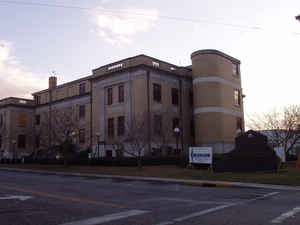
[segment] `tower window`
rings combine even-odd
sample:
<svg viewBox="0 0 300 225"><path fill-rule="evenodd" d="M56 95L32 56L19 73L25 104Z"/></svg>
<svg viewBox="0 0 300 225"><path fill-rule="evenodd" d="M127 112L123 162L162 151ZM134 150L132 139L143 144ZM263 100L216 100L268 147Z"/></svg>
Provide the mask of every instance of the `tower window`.
<svg viewBox="0 0 300 225"><path fill-rule="evenodd" d="M234 76L238 76L239 75L238 70L238 65L234 63L232 65L232 73Z"/></svg>
<svg viewBox="0 0 300 225"><path fill-rule="evenodd" d="M240 106L241 104L241 94L240 90L234 90L234 102L235 106Z"/></svg>

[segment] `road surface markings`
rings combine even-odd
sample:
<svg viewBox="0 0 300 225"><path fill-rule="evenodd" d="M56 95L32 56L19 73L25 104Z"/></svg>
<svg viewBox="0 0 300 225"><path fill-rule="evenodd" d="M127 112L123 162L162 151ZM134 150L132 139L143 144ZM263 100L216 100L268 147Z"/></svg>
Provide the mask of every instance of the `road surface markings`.
<svg viewBox="0 0 300 225"><path fill-rule="evenodd" d="M282 223L282 222L290 217L292 217L296 214L300 212L300 207L295 207L295 208L287 212L282 214L278 217L272 220L271 222L274 223Z"/></svg>
<svg viewBox="0 0 300 225"><path fill-rule="evenodd" d="M30 196L7 196L5 197L0 197L0 200L5 200L16 199L22 201L23 201L33 198Z"/></svg>
<svg viewBox="0 0 300 225"><path fill-rule="evenodd" d="M208 204L221 205L232 204L229 202L211 201L202 201L186 199L176 198L167 198L162 197L158 198L153 198L149 199L141 200L141 202L147 202L164 201L170 201L186 203L191 205L204 204Z"/></svg>
<svg viewBox="0 0 300 225"><path fill-rule="evenodd" d="M35 194L33 195L38 195L44 197L53 198L63 200L73 201L75 202L86 203L101 206L108 206L116 208L128 208L125 206L119 205L117 204L100 201L90 200L83 199L67 196L59 194L54 194L43 192L36 191L30 190L14 187L0 185L0 188L10 190L21 192Z"/></svg>
<svg viewBox="0 0 300 225"><path fill-rule="evenodd" d="M135 216L147 213L150 211L134 210L128 210L130 211L125 211L123 212L106 215L99 217L95 217L83 220L77 221L61 224L62 225L93 225L106 223L112 221L121 219L126 218L131 216Z"/></svg>
<svg viewBox="0 0 300 225"><path fill-rule="evenodd" d="M218 206L213 208L211 208L197 212L181 217L176 218L169 221L167 221L157 224L158 225L169 225L174 224L178 222L182 222L182 221L196 217L197 217L211 213L219 210L231 207L238 205L245 204L251 202L269 197L275 195L279 194L279 192L272 192L255 198L240 202L232 203L227 204Z"/></svg>

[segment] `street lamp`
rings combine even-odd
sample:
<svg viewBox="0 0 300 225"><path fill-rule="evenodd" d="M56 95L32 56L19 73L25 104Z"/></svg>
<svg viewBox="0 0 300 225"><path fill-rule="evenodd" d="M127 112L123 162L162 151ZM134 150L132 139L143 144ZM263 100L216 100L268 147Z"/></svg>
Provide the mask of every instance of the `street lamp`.
<svg viewBox="0 0 300 225"><path fill-rule="evenodd" d="M99 160L100 143L100 133L98 132L96 133L97 141L97 157Z"/></svg>
<svg viewBox="0 0 300 225"><path fill-rule="evenodd" d="M176 150L178 153L178 141L180 133L180 129L177 127L174 128L174 132L176 139Z"/></svg>
<svg viewBox="0 0 300 225"><path fill-rule="evenodd" d="M12 140L13 148L13 162L15 159L15 150L16 140L14 139Z"/></svg>

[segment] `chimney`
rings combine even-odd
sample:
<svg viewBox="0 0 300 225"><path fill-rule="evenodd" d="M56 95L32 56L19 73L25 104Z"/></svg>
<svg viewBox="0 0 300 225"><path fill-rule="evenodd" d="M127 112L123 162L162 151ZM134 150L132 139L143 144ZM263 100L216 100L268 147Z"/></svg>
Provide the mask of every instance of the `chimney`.
<svg viewBox="0 0 300 225"><path fill-rule="evenodd" d="M49 89L52 89L56 87L57 85L57 77L53 76L49 77Z"/></svg>

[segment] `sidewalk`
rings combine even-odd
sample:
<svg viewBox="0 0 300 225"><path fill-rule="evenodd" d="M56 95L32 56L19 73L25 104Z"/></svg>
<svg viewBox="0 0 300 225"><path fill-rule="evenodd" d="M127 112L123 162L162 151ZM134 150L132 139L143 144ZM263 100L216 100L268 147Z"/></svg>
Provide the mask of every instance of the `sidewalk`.
<svg viewBox="0 0 300 225"><path fill-rule="evenodd" d="M262 188L278 190L283 190L300 191L300 187L298 186L293 187L289 186L281 185L259 184L255 183L245 183L237 182L217 181L201 180L181 179L163 178L153 177L149 177L129 176L107 175L102 175L90 173L80 173L60 172L52 171L36 170L28 169L10 168L2 167L0 170L15 172L38 173L40 174L59 175L77 176L84 177L88 177L107 178L105 179L113 178L130 180L159 182L168 183L181 184L190 185L210 187L234 187L257 188Z"/></svg>

